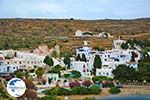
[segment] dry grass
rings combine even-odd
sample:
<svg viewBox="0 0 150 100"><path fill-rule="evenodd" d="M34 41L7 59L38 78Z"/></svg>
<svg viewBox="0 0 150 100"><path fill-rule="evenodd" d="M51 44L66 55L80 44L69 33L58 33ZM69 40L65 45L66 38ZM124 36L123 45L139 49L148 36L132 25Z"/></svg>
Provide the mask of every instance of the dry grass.
<svg viewBox="0 0 150 100"><path fill-rule="evenodd" d="M77 46L81 46L84 40L85 40L89 41L89 45L93 47L97 46L110 49L112 40L103 39L97 38L85 38L87 39L79 38L75 38L74 36L75 32L77 29L84 30L88 30L96 34L97 34L102 31L105 31L110 33L115 37L112 39L116 39L118 35L120 35L125 39L133 38L142 39L149 39L150 37L150 19L145 19L125 20L75 20L71 20L67 19L61 20L31 19L0 19L0 41L1 41L0 45L1 45L8 42L7 38L11 36L11 40L8 41L12 43L13 44L18 44L22 42L23 38L30 43L27 44L30 44L30 48L32 49L36 47L40 44L48 44L50 48L51 47L55 44L57 44L61 45L63 51L64 50L74 50ZM53 38L47 39L44 38L48 36L68 36L68 40L69 41L65 42L61 39ZM132 34L131 36L129 35Z"/></svg>

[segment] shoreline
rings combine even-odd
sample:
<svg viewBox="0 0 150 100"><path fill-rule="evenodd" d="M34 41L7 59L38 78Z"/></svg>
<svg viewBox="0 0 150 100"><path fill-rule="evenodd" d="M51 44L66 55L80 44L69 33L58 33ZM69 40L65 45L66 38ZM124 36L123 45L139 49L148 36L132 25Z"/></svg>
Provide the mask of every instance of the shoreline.
<svg viewBox="0 0 150 100"><path fill-rule="evenodd" d="M96 95L73 95L67 96L68 98L68 100L82 100L87 97L90 98L94 98L98 99L112 96L138 96L136 95L141 96L150 96L150 86L145 86L131 85L124 85L122 89L121 87L121 92L118 94L110 94L109 92L109 88L102 88L102 92L100 94ZM60 96L58 97L62 99L60 100L66 100L64 98L66 97L64 96Z"/></svg>

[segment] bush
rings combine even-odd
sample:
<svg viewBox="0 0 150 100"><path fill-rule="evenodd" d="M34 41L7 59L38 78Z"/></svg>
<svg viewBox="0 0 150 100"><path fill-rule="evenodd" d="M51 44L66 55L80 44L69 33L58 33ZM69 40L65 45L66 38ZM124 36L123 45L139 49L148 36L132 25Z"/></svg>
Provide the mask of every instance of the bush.
<svg viewBox="0 0 150 100"><path fill-rule="evenodd" d="M116 94L121 92L121 90L119 88L113 87L108 91L112 94Z"/></svg>
<svg viewBox="0 0 150 100"><path fill-rule="evenodd" d="M106 80L104 81L103 82L103 88L112 87L114 87L114 83L112 81Z"/></svg>
<svg viewBox="0 0 150 100"><path fill-rule="evenodd" d="M58 95L58 88L51 88L53 89L46 90L45 89L44 94L49 95Z"/></svg>
<svg viewBox="0 0 150 100"><path fill-rule="evenodd" d="M90 92L88 88L81 86L77 87L72 88L72 94L78 94L83 95L90 94Z"/></svg>
<svg viewBox="0 0 150 100"><path fill-rule="evenodd" d="M73 82L70 82L69 85L71 88L76 87L82 85L77 81Z"/></svg>
<svg viewBox="0 0 150 100"><path fill-rule="evenodd" d="M108 80L108 78L104 76L96 76L92 78L92 79L94 83L99 82L101 82L105 80Z"/></svg>
<svg viewBox="0 0 150 100"><path fill-rule="evenodd" d="M58 91L58 95L71 95L71 90L63 88L59 88Z"/></svg>
<svg viewBox="0 0 150 100"><path fill-rule="evenodd" d="M58 87L56 89L56 87L49 90L45 90L44 93L44 94L49 95L60 95L58 96L67 95L73 95L71 94L77 95L81 95L94 94L98 94L102 91L101 90L98 86L94 85L90 87L90 88L82 86L74 87L70 90L71 89L67 89Z"/></svg>
<svg viewBox="0 0 150 100"><path fill-rule="evenodd" d="M54 87L56 88L53 88L49 90L45 90L44 93L47 95L61 95L59 96L64 95L70 95L71 94L71 90L63 88L57 87L59 88Z"/></svg>
<svg viewBox="0 0 150 100"><path fill-rule="evenodd" d="M93 94L98 94L102 91L98 86L94 85L90 87L90 93Z"/></svg>
<svg viewBox="0 0 150 100"><path fill-rule="evenodd" d="M88 87L93 83L89 80L86 80L81 84L84 86Z"/></svg>
<svg viewBox="0 0 150 100"><path fill-rule="evenodd" d="M64 78L69 78L70 76L70 74L64 74Z"/></svg>

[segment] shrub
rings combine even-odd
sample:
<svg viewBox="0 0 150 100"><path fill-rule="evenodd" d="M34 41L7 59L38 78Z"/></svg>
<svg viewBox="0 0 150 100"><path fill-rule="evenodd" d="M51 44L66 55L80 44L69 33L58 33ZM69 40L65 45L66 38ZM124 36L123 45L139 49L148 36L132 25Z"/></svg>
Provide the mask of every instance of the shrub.
<svg viewBox="0 0 150 100"><path fill-rule="evenodd" d="M63 88L59 88L58 91L58 95L71 95L71 90Z"/></svg>
<svg viewBox="0 0 150 100"><path fill-rule="evenodd" d="M90 92L88 88L81 86L77 87L72 88L72 94L80 94L81 95L90 94Z"/></svg>
<svg viewBox="0 0 150 100"><path fill-rule="evenodd" d="M102 91L98 86L94 85L90 87L90 93L93 94L98 94Z"/></svg>
<svg viewBox="0 0 150 100"><path fill-rule="evenodd" d="M94 83L99 82L101 82L108 79L107 77L103 76L96 76L92 78L92 79Z"/></svg>
<svg viewBox="0 0 150 100"><path fill-rule="evenodd" d="M82 82L82 85L88 87L93 83L89 80L84 80L86 81Z"/></svg>
<svg viewBox="0 0 150 100"><path fill-rule="evenodd" d="M46 90L45 89L44 94L49 95L58 95L58 88L51 88L53 89Z"/></svg>
<svg viewBox="0 0 150 100"><path fill-rule="evenodd" d="M108 91L112 94L116 94L121 92L121 90L119 88L113 87Z"/></svg>
<svg viewBox="0 0 150 100"><path fill-rule="evenodd" d="M76 87L82 85L77 81L73 81L75 82L70 82L69 85L71 88Z"/></svg>
<svg viewBox="0 0 150 100"><path fill-rule="evenodd" d="M112 81L106 80L104 81L103 82L103 87L105 88L110 87L114 87L114 83Z"/></svg>
<svg viewBox="0 0 150 100"><path fill-rule="evenodd" d="M64 78L69 78L70 76L70 74L64 74Z"/></svg>
<svg viewBox="0 0 150 100"><path fill-rule="evenodd" d="M94 94L98 94L102 91L101 90L98 86L94 85L90 87L90 88L82 86L72 87L74 88L68 89L57 87L56 89L56 87L49 90L45 90L44 93L44 94L49 95L60 95L58 96L67 95L73 95L71 94L81 95Z"/></svg>
<svg viewBox="0 0 150 100"><path fill-rule="evenodd" d="M37 93L36 92L32 90L28 90L26 93L26 97L30 100L33 100L37 98Z"/></svg>

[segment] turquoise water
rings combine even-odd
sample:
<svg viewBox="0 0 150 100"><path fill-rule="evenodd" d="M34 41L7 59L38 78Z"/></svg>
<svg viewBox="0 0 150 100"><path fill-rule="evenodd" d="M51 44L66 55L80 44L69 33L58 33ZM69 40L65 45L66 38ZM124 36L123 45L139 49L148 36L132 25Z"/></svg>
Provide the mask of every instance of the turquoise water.
<svg viewBox="0 0 150 100"><path fill-rule="evenodd" d="M150 100L150 95L139 95L135 96L137 95L133 96L122 96L114 95L112 96L104 97L98 100Z"/></svg>

